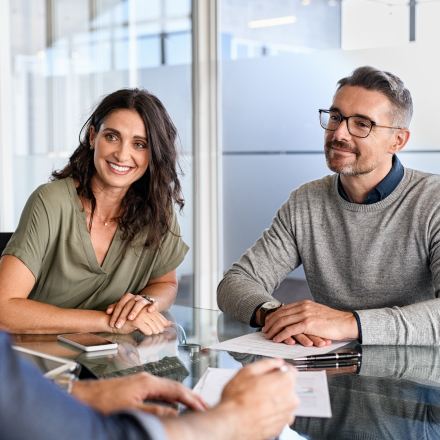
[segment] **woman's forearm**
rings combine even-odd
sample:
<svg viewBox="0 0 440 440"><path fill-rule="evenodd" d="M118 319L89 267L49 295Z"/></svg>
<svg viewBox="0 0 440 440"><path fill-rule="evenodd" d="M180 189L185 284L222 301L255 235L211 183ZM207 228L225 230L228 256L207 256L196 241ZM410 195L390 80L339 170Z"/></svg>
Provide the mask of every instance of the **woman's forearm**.
<svg viewBox="0 0 440 440"><path fill-rule="evenodd" d="M6 328L12 333L43 334L69 333L76 332L112 332L113 330L109 325L109 317L105 312L77 309L64 309L48 304L27 299L35 283L35 279L32 273L21 260L12 255L4 255L0 261L0 327Z"/></svg>
<svg viewBox="0 0 440 440"><path fill-rule="evenodd" d="M0 302L0 327L6 328L10 333L31 334L52 334L82 332L112 332L113 330L109 325L109 316L104 312L91 310L73 309L64 309L55 306L26 299L15 298Z"/></svg>
<svg viewBox="0 0 440 440"><path fill-rule="evenodd" d="M177 295L178 285L177 274L175 269L167 274L153 280L150 280L147 285L140 294L146 294L157 300L156 306L157 306L156 310L160 312L168 310L173 304Z"/></svg>
<svg viewBox="0 0 440 440"><path fill-rule="evenodd" d="M164 283L159 283L148 285L142 290L141 295L145 294L157 300L157 311L161 312L169 309L173 304L175 300L177 293L177 283L175 284L163 282Z"/></svg>

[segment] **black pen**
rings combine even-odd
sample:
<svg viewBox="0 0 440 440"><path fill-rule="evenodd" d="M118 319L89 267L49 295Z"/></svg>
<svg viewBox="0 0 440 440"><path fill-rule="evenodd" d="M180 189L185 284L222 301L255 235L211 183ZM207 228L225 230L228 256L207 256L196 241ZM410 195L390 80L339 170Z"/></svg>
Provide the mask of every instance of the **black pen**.
<svg viewBox="0 0 440 440"><path fill-rule="evenodd" d="M294 361L314 361L329 360L348 359L359 358L363 355L362 354L358 352L352 352L348 353L331 353L319 355L315 355L303 357L295 358Z"/></svg>
<svg viewBox="0 0 440 440"><path fill-rule="evenodd" d="M323 362L305 364L299 365L294 365L295 367L296 368L300 370L305 369L305 370L310 369L317 369L338 368L356 366L358 366L357 367L361 365L360 361L356 362L348 362L326 363L321 363Z"/></svg>

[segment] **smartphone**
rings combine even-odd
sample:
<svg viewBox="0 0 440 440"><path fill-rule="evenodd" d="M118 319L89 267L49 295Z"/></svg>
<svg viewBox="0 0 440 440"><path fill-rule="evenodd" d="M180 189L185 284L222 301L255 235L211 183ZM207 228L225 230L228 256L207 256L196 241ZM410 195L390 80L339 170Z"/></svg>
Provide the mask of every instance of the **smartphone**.
<svg viewBox="0 0 440 440"><path fill-rule="evenodd" d="M95 352L85 352L80 356L84 356L85 359L91 359L101 357L114 356L118 354L118 350L116 349L108 349L104 350L103 350ZM76 358L79 359L81 358Z"/></svg>
<svg viewBox="0 0 440 440"><path fill-rule="evenodd" d="M73 334L66 334L58 335L57 339L61 341L79 348L87 352L97 351L102 350L108 350L117 348L118 344L111 341L105 339L99 336L88 333L77 333Z"/></svg>

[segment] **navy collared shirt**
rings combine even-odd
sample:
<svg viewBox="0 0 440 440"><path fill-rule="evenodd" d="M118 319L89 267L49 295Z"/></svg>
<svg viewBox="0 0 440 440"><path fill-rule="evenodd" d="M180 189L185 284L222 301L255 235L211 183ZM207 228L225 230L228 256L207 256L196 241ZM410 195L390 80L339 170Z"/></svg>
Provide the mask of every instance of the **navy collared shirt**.
<svg viewBox="0 0 440 440"><path fill-rule="evenodd" d="M401 181L404 175L404 169L400 161L395 154L393 155L392 164L392 168L384 179L373 189L369 192L363 204L373 204L385 199L385 198L391 194ZM341 196L342 197L349 202L351 202L349 199L342 186L341 181L340 174L338 177L338 191Z"/></svg>

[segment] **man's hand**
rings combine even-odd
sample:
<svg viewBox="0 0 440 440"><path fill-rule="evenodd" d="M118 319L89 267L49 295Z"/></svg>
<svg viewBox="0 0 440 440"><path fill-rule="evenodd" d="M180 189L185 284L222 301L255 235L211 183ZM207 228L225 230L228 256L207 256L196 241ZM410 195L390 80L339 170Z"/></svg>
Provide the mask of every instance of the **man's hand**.
<svg viewBox="0 0 440 440"><path fill-rule="evenodd" d="M80 400L104 414L108 414L117 411L125 409L138 409L160 415L172 415L176 413L173 409L162 406L154 405L147 405L143 404L144 400L160 401L175 404L180 402L184 404L194 411L203 411L208 408L207 404L197 395L188 388L178 382L154 376L144 372L141 372L130 376L112 379L95 381L78 381L73 383L72 394Z"/></svg>
<svg viewBox="0 0 440 440"><path fill-rule="evenodd" d="M353 313L340 311L328 307L308 300L283 306L275 312L269 315L266 319L265 325L262 330L266 335L266 339L273 339L274 342L284 342L289 345L296 344L295 340L305 346L323 346L331 344L331 340L351 339L357 339L359 336L357 322Z"/></svg>
<svg viewBox="0 0 440 440"><path fill-rule="evenodd" d="M267 359L246 366L238 372L236 376L228 383L224 389L220 406L233 407L240 418L238 432L243 431L237 438L264 439L277 436L286 424L292 425L294 418L294 411L299 404L299 400L295 393L296 375L296 370L280 359ZM279 371L281 366L287 371Z"/></svg>
<svg viewBox="0 0 440 440"><path fill-rule="evenodd" d="M294 419L293 413L299 404L299 400L295 393L296 375L296 370L281 359L267 359L245 366L224 388L221 401L217 406L202 414L191 414L163 421L170 440L191 440L195 439L228 440L238 439L243 440L263 440L279 435L286 424L292 424Z"/></svg>

